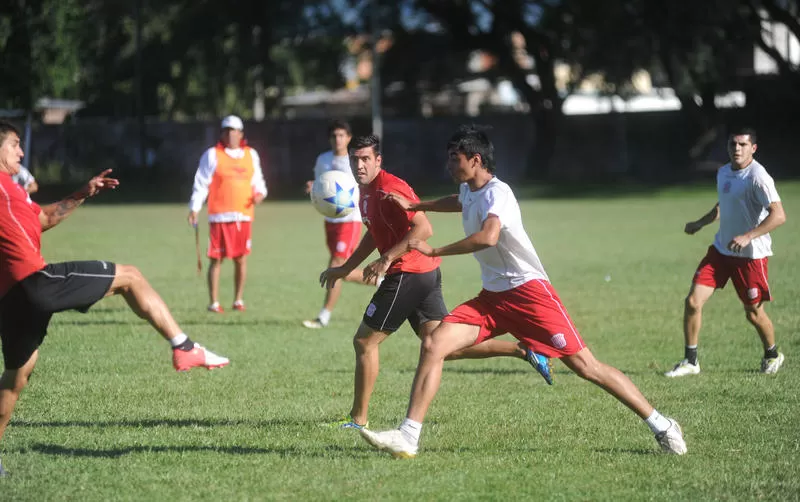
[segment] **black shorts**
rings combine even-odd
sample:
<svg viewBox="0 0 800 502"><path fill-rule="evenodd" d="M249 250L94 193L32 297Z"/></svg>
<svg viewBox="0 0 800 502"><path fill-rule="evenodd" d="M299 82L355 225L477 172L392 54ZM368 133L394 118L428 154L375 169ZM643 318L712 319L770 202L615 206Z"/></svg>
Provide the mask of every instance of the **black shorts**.
<svg viewBox="0 0 800 502"><path fill-rule="evenodd" d="M415 332L419 332L420 326L425 322L442 320L448 313L442 294L441 285L441 272L438 268L432 271L424 273L415 273L403 272L387 275L374 295L363 316L363 322L369 327L376 331L393 332L400 328L404 321L408 320Z"/></svg>
<svg viewBox="0 0 800 502"><path fill-rule="evenodd" d="M7 370L18 369L26 363L42 342L46 334L50 319L53 313L73 309L84 313L107 293L115 276L116 265L110 262L98 261L75 261L51 264L27 277L12 287L0 301L0 336L5 367Z"/></svg>

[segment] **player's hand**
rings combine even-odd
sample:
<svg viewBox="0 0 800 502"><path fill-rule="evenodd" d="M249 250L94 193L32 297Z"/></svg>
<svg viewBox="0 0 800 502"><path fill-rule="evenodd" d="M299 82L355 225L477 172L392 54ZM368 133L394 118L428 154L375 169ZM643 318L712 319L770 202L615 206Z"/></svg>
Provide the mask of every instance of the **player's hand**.
<svg viewBox="0 0 800 502"><path fill-rule="evenodd" d="M253 194L252 201L254 205L260 204L265 198L265 194L257 193L257 192Z"/></svg>
<svg viewBox="0 0 800 502"><path fill-rule="evenodd" d="M319 279L321 286L330 289L334 287L337 280L342 279L347 276L348 272L341 267L332 267L322 272Z"/></svg>
<svg viewBox="0 0 800 502"><path fill-rule="evenodd" d="M753 239L746 235L735 236L728 244L727 248L731 251L736 252L740 252L749 245L752 240Z"/></svg>
<svg viewBox="0 0 800 502"><path fill-rule="evenodd" d="M107 176L112 172L112 169L107 169L96 176L90 179L81 194L85 198L92 197L103 191L111 189L112 190L119 186L119 180Z"/></svg>
<svg viewBox="0 0 800 502"><path fill-rule="evenodd" d="M692 235L701 229L702 229L703 226L697 222L695 221L691 221L693 222L690 222L685 225L684 232L689 235Z"/></svg>
<svg viewBox="0 0 800 502"><path fill-rule="evenodd" d="M310 180L306 182L304 189L305 194L308 195L311 193L314 181L312 180Z"/></svg>
<svg viewBox="0 0 800 502"><path fill-rule="evenodd" d="M198 218L197 220L198 213L193 211L190 211L187 217L187 222L193 227L197 227L198 223Z"/></svg>
<svg viewBox="0 0 800 502"><path fill-rule="evenodd" d="M382 198L385 200L390 200L396 204L402 209L406 211L413 211L413 204L409 200L398 194L394 193L388 193Z"/></svg>
<svg viewBox="0 0 800 502"><path fill-rule="evenodd" d="M416 250L424 255L429 256L434 256L434 248L427 243L426 241L418 239L410 239L408 243L408 250Z"/></svg>
<svg viewBox="0 0 800 502"><path fill-rule="evenodd" d="M392 263L382 257L381 257L366 266L363 270L363 281L367 284L372 285L376 284L380 277L383 277Z"/></svg>

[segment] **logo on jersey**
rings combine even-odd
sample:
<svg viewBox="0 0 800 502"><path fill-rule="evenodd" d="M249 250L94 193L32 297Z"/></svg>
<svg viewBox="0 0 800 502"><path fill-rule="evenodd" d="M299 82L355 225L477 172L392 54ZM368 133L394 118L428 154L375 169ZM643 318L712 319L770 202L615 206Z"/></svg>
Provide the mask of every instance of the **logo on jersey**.
<svg viewBox="0 0 800 502"><path fill-rule="evenodd" d="M759 290L756 288L751 288L747 290L747 295L750 300L753 300L759 297Z"/></svg>
<svg viewBox="0 0 800 502"><path fill-rule="evenodd" d="M370 303L367 308L366 312L366 316L368 317L372 317L376 311L377 309L376 305L374 303Z"/></svg>
<svg viewBox="0 0 800 502"><path fill-rule="evenodd" d="M723 185L723 193L727 194L728 193L730 192L731 187L731 183L732 182L728 181Z"/></svg>
<svg viewBox="0 0 800 502"><path fill-rule="evenodd" d="M563 333L558 333L551 336L551 343L554 347L558 349L562 349L566 347L567 343L565 337Z"/></svg>

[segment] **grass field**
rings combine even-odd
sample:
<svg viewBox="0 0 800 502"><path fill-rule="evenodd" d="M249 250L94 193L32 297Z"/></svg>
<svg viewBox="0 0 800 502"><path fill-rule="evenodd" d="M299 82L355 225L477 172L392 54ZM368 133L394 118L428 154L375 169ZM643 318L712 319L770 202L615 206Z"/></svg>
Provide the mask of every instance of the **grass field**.
<svg viewBox="0 0 800 502"><path fill-rule="evenodd" d="M706 307L700 350L702 375L669 381L661 375L683 356L681 325L683 302L693 271L716 232L711 227L692 237L682 234L683 224L704 214L716 200L713 190L670 191L627 197L522 201L525 224L553 282L590 347L599 358L625 371L659 410L681 422L690 453L682 458L662 455L647 426L616 401L555 363L556 385L549 388L525 362L513 359L450 362L446 364L442 387L426 421L420 457L402 462L373 451L354 433L319 426L347 412L352 398L353 334L373 290L348 285L330 326L324 331L306 331L299 322L317 313L323 295L316 281L326 259L321 220L304 202L265 203L258 209L244 313L211 314L204 311L207 300L204 280L195 275L193 236L182 205L87 206L43 237L46 260L99 259L136 264L159 290L188 334L233 361L227 369L179 374L172 370L169 347L118 298L107 299L87 314L66 313L55 316L30 387L24 392L0 449L1 460L13 476L0 481L0 500L684 500L800 500L800 370L800 340L800 184L779 184L789 221L773 235L776 255L770 263L774 304L768 308L787 360L781 372L771 378L758 373L762 349L730 286L716 295ZM376 429L395 427L403 416L418 355L418 341L406 326L382 345L382 368L371 406L370 423ZM449 307L469 298L481 287L477 265L470 256L444 258L444 291ZM433 214L436 245L462 237L459 216ZM222 302L227 308L232 300L232 265L225 264Z"/></svg>

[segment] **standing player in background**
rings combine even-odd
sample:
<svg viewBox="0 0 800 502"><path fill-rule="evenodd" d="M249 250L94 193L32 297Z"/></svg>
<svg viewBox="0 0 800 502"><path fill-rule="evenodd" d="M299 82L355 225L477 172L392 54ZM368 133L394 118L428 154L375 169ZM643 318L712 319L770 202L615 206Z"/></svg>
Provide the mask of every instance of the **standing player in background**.
<svg viewBox="0 0 800 502"><path fill-rule="evenodd" d="M361 214L357 204L355 209L346 216L337 218L325 217L325 228L326 242L330 255L328 268L340 267L350 256L358 245L361 237ZM340 171L352 176L348 151L348 146L352 136L350 125L346 122L337 120L331 123L328 129L329 140L332 149L321 154L317 158L313 175L317 179L324 173L331 170ZM341 283L337 282L333 287L326 290L323 306L316 319L303 321L303 325L308 328L316 329L325 327L329 323L331 315L341 293ZM362 270L355 269L345 277L344 281L363 283ZM314 180L306 182L305 194L310 194ZM357 190L353 196L358 201L359 195Z"/></svg>
<svg viewBox="0 0 800 502"><path fill-rule="evenodd" d="M334 425L344 428L362 429L367 426L367 415L369 402L379 370L379 345L407 320L419 338L425 342L447 313L441 290L440 259L428 257L415 250L409 250L409 240L425 240L433 234L430 223L423 212L405 210L386 198L389 193L397 193L414 202L419 200L409 185L401 179L383 170L379 139L373 135L355 138L351 144L352 167L357 181L362 188L360 202L362 217L368 229L354 253L339 267L329 268L321 274L320 282L330 288L339 280L347 276L377 248L381 256L363 269L363 278L368 284L380 277L384 278L367 307L353 340L356 360L353 404L349 415ZM525 359L552 385L552 381L548 359L510 341L488 340L483 344L450 354L448 359L472 358L476 359L504 356Z"/></svg>
<svg viewBox="0 0 800 502"><path fill-rule="evenodd" d="M196 367L216 368L226 366L229 361L192 342L180 328L161 298L136 267L104 261L80 261L46 264L41 254L41 233L60 223L87 199L105 190L117 188L118 181L107 177L110 169L91 179L85 187L59 202L40 207L11 178L18 170L23 153L20 147L19 132L8 122L0 121L0 337L5 368L0 379L0 439L5 431L20 394L26 385L33 370L52 315L71 308L86 313L93 304L109 295L121 295L136 314L150 323L173 346L173 367L181 372ZM121 344L120 340L107 340L106 343ZM0 464L0 477L6 473Z"/></svg>
<svg viewBox="0 0 800 502"><path fill-rule="evenodd" d="M38 184L35 179L31 172L26 168L24 166L20 166L19 172L11 178L24 189L28 194L32 194L38 191Z"/></svg>
<svg viewBox="0 0 800 502"><path fill-rule="evenodd" d="M577 375L599 386L633 411L647 423L662 448L669 453L684 454L686 448L679 425L656 411L629 378L617 369L598 361L586 346L551 284L523 225L519 205L510 187L494 176L494 148L486 133L473 127L462 127L448 142L448 167L454 179L460 186L459 194L425 202L407 198L404 193L394 192L388 197L407 211L461 212L466 238L435 249L422 239L409 239L407 248L438 260L439 256L473 254L480 265L483 287L478 296L456 307L423 342L406 417L398 429L380 432L361 429L361 436L375 447L401 458L414 458L417 454L423 420L440 384L444 360L455 353L509 332L531 349L550 357L557 357Z"/></svg>
<svg viewBox="0 0 800 502"><path fill-rule="evenodd" d="M201 158L195 177L188 218L189 223L196 228L198 214L208 197L209 241L208 255L209 259L208 282L210 302L207 310L218 313L225 312L218 300L219 282L221 263L225 258L232 258L235 266L235 296L232 309L240 311L245 311L243 294L246 277L247 256L251 251L251 226L254 216L254 206L263 201L267 193L258 153L245 142L243 130L243 122L239 117L231 115L222 120L220 141L215 146L208 149Z"/></svg>
<svg viewBox="0 0 800 502"><path fill-rule="evenodd" d="M698 220L686 224L684 232L691 235L719 219L719 229L712 244L697 269L688 295L685 300L684 321L685 358L664 376L675 377L698 374L700 370L697 351L703 306L716 289L722 289L730 278L744 307L746 318L755 328L763 344L764 354L761 363L761 373L775 374L784 362L784 354L778 351L775 341L774 327L764 308L764 303L772 299L768 283L768 257L772 255L770 232L785 222L786 216L773 180L762 165L753 158L757 148L756 132L751 129L740 129L730 136L728 146L730 162L718 170L717 177L718 202L711 211Z"/></svg>

